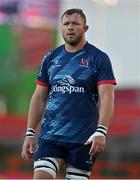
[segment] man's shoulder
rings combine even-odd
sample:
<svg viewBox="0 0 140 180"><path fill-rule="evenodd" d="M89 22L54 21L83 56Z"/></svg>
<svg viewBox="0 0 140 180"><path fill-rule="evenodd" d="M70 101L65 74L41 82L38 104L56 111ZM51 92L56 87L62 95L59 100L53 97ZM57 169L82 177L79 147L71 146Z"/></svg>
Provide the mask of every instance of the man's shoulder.
<svg viewBox="0 0 140 180"><path fill-rule="evenodd" d="M53 49L53 52L59 52L63 51L63 45L59 45L61 46L57 46L57 47Z"/></svg>
<svg viewBox="0 0 140 180"><path fill-rule="evenodd" d="M99 48L92 44L88 43L88 50L92 53L97 54L101 56L107 56L106 52L105 52Z"/></svg>
<svg viewBox="0 0 140 180"><path fill-rule="evenodd" d="M46 54L48 56L49 56L58 52L61 52L63 49L63 45L62 45L60 46L59 46L55 48L49 50Z"/></svg>
<svg viewBox="0 0 140 180"><path fill-rule="evenodd" d="M48 62L49 59L49 62L57 56L58 56L59 53L60 55L63 50L63 45L62 45L60 46L59 46L53 49L48 50L45 54L43 58L43 61Z"/></svg>

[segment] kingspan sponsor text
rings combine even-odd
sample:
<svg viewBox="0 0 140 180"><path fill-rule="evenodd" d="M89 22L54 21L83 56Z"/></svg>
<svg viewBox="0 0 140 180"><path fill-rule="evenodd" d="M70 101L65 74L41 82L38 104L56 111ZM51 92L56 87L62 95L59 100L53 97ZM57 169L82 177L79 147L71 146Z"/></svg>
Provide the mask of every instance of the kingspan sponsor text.
<svg viewBox="0 0 140 180"><path fill-rule="evenodd" d="M69 85L70 86L61 86L55 85L51 87L53 88L52 91L57 92L62 92L64 94L65 93L69 93L70 94L74 92L79 93L84 93L84 87L80 87L76 86L77 87L73 86Z"/></svg>

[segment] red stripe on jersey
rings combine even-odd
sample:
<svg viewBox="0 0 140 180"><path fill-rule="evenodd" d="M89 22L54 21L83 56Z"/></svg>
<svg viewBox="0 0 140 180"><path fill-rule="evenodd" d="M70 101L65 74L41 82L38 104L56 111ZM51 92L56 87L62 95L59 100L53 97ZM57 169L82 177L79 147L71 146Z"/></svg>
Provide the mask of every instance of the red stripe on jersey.
<svg viewBox="0 0 140 180"><path fill-rule="evenodd" d="M99 81L98 80L97 85L104 84L112 84L116 85L117 84L115 80L101 80L103 81Z"/></svg>
<svg viewBox="0 0 140 180"><path fill-rule="evenodd" d="M36 80L36 84L37 84L41 86L47 86L49 84L47 82L43 82L38 80Z"/></svg>

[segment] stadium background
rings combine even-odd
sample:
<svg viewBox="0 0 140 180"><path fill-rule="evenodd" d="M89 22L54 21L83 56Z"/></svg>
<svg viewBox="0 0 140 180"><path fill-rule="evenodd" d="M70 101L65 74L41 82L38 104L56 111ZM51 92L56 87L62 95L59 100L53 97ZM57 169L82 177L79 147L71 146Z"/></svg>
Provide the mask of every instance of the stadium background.
<svg viewBox="0 0 140 180"><path fill-rule="evenodd" d="M118 179L123 178L129 178L136 179L140 178L140 145L139 141L140 135L140 73L139 69L140 65L140 0L50 0L0 0L0 179L32 178L32 162L28 162L23 161L20 154L26 128L26 124L27 112L31 96L35 87L35 80L38 66L45 52L55 47L63 42L60 34L59 21L61 14L65 9L75 7L83 9L86 14L90 28L87 34L87 40L108 53L111 59L115 72L118 83L116 89L115 114L108 135L107 146L104 153L99 157L93 172L94 178L114 178ZM64 173L62 169L59 177L63 177Z"/></svg>

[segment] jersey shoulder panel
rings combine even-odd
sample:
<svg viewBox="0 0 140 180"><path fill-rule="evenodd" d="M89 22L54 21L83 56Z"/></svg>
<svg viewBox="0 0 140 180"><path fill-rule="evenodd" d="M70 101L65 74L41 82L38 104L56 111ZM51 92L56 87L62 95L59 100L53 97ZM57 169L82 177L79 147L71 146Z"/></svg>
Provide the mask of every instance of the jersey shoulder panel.
<svg viewBox="0 0 140 180"><path fill-rule="evenodd" d="M96 66L97 74L97 82L98 86L100 84L116 84L116 81L114 75L111 61L108 55L103 51L94 46L95 45L89 44L88 47L88 52L89 50L91 57L92 55L92 65L93 63L95 68Z"/></svg>
<svg viewBox="0 0 140 180"><path fill-rule="evenodd" d="M88 43L87 50L91 55L95 55L99 57L106 58L104 57L108 57L108 56L105 52L93 45L92 44Z"/></svg>
<svg viewBox="0 0 140 180"><path fill-rule="evenodd" d="M47 86L49 81L48 73L48 69L52 60L57 53L61 51L62 47L63 46L60 46L56 48L47 52L43 58L40 65L38 72L37 78L36 80L36 84L43 86Z"/></svg>

